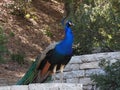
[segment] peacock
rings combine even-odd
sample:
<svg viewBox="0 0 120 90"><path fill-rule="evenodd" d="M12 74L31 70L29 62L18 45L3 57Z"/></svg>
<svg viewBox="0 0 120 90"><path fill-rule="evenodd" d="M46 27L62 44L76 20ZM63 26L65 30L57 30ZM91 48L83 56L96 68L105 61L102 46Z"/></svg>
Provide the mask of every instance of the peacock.
<svg viewBox="0 0 120 90"><path fill-rule="evenodd" d="M65 34L64 38L60 42L56 42L51 44L43 51L41 55L37 57L29 69L26 73L17 83L17 85L26 85L30 83L37 83L35 82L43 83L48 81L51 80L51 76L53 75L53 79L55 80L55 75L57 70L58 72L58 69L61 73L61 83L63 80L63 71L66 65L70 60L73 54L73 50L72 47L74 39L73 33L71 29L71 26L75 25L71 22L73 21L68 20L65 24L65 26L64 23L63 24L64 20L64 18L62 22L63 26L64 24L64 28Z"/></svg>

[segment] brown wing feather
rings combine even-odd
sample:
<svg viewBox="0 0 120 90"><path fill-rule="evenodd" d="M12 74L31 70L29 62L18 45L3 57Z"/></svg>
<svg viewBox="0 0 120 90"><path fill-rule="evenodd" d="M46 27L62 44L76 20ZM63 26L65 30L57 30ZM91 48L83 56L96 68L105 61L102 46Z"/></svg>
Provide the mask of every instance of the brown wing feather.
<svg viewBox="0 0 120 90"><path fill-rule="evenodd" d="M47 53L51 50L55 48L56 44L60 43L59 42L55 42L51 44L42 52L42 53L38 61L36 68L38 69L39 68L41 63L44 59L45 58Z"/></svg>
<svg viewBox="0 0 120 90"><path fill-rule="evenodd" d="M35 79L34 78L34 82L43 82L47 77L47 76L51 74L51 71L49 71L49 67L51 66L47 59L45 59L47 54L48 54L49 51L55 48L56 44L60 43L59 42L55 42L51 44L50 44L41 54L38 58L38 62L36 66L36 68L39 72ZM44 64L42 63L45 62ZM43 68L40 68L41 67Z"/></svg>
<svg viewBox="0 0 120 90"><path fill-rule="evenodd" d="M50 66L52 65L47 61L45 65L41 71L40 74L41 78L42 77L46 75L48 71Z"/></svg>

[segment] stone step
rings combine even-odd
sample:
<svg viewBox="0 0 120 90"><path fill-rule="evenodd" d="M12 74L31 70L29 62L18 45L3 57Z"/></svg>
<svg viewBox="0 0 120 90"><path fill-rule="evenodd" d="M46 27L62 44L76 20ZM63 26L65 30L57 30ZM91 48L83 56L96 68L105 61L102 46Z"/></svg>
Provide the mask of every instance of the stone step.
<svg viewBox="0 0 120 90"><path fill-rule="evenodd" d="M18 85L8 86L4 86L0 87L0 90L82 90L82 84L78 84L68 83L46 83L42 84L36 84L22 85Z"/></svg>

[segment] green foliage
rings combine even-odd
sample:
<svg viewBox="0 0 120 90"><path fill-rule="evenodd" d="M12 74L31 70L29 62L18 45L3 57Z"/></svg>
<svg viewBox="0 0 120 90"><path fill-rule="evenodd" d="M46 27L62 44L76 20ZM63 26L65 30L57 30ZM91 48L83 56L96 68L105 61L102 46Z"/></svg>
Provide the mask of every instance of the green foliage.
<svg viewBox="0 0 120 90"><path fill-rule="evenodd" d="M4 62L4 56L7 51L7 49L5 45L7 43L7 39L3 31L2 27L0 27L0 62Z"/></svg>
<svg viewBox="0 0 120 90"><path fill-rule="evenodd" d="M52 38L53 36L52 31L51 33L50 28L51 27L47 26L45 28L44 34L45 32L45 36L46 34L47 36Z"/></svg>
<svg viewBox="0 0 120 90"><path fill-rule="evenodd" d="M53 37L53 33L49 30L52 29L47 25L45 25L43 30L42 31L45 35L51 38Z"/></svg>
<svg viewBox="0 0 120 90"><path fill-rule="evenodd" d="M51 33L49 30L45 30L47 31L45 32L48 37L53 37L52 31Z"/></svg>
<svg viewBox="0 0 120 90"><path fill-rule="evenodd" d="M11 31L9 35L11 36L9 37L14 37L15 36L14 32Z"/></svg>
<svg viewBox="0 0 120 90"><path fill-rule="evenodd" d="M18 62L20 64L24 64L25 60L24 61L25 55L21 53L16 53L18 54L11 54L11 59L14 61Z"/></svg>
<svg viewBox="0 0 120 90"><path fill-rule="evenodd" d="M83 54L92 53L93 49L99 47L101 48L101 51L113 51L120 50L120 16L120 12L119 7L120 9L120 4L119 0L78 0L66 0L65 3L67 9L66 10L67 14L69 14L69 18L73 20L72 21L76 22L75 23L75 27L73 28L75 36L75 47L74 45L75 50L75 54Z"/></svg>
<svg viewBox="0 0 120 90"><path fill-rule="evenodd" d="M110 61L102 60L99 65L105 72L105 74L98 74L100 75L96 74L91 75L91 80L92 78L93 82L95 82L98 88L99 86L100 90L120 90L120 60L115 61L117 62L111 64L111 62Z"/></svg>

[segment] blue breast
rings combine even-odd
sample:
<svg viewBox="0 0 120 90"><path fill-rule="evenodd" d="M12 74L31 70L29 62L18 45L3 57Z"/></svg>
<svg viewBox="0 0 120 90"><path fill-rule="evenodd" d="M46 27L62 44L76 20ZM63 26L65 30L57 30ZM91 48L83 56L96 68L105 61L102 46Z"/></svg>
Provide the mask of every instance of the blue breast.
<svg viewBox="0 0 120 90"><path fill-rule="evenodd" d="M72 54L73 49L72 51L73 38L74 39L72 31L70 27L68 26L66 26L65 29L65 36L63 40L59 43L57 44L55 48L56 52L61 53L59 54L67 55Z"/></svg>

